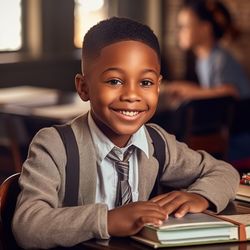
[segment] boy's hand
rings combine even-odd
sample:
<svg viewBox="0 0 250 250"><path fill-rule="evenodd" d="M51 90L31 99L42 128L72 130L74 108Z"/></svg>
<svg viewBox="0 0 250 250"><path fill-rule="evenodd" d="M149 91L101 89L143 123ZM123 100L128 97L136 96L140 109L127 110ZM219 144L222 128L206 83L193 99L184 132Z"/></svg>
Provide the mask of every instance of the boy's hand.
<svg viewBox="0 0 250 250"><path fill-rule="evenodd" d="M179 191L175 191L160 195L158 195L150 200L160 205L165 211L165 213L169 215L169 214L174 213L175 218L176 217L183 217L186 213L190 212L193 213L202 212L208 208L209 204L208 200L202 196L198 194Z"/></svg>
<svg viewBox="0 0 250 250"><path fill-rule="evenodd" d="M149 224L160 225L162 221L166 219L166 214L164 210L161 206L154 202L149 201L145 202L139 201L141 202L135 202L116 208L112 210L108 211L108 229L109 235L114 236L127 236L135 234L141 230L145 224Z"/></svg>

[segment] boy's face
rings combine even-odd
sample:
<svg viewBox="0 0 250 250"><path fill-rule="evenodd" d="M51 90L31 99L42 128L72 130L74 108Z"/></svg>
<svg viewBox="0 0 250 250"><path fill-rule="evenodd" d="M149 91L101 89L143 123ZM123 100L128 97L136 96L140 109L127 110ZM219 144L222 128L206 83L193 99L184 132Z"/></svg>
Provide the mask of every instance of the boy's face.
<svg viewBox="0 0 250 250"><path fill-rule="evenodd" d="M84 75L76 75L76 84L77 90L81 98L85 101L90 100L91 106L91 113L97 125L108 138L115 144L121 147L125 146L132 134L134 133L153 116L157 106L160 80L161 81L159 60L155 51L144 43L136 41L122 41L107 46L102 49L100 54L96 59L88 60L88 64L84 70Z"/></svg>

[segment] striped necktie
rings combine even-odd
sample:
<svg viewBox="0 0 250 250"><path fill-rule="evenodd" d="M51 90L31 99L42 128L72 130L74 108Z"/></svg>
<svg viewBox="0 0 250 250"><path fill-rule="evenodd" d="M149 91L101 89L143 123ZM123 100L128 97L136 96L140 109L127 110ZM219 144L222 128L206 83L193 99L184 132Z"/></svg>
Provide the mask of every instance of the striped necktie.
<svg viewBox="0 0 250 250"><path fill-rule="evenodd" d="M125 151L124 156L122 162L116 154L114 149L111 150L107 157L111 160L115 162L115 166L118 176L117 192L116 197L115 206L121 206L130 203L132 200L132 193L131 188L128 181L129 175L129 159L130 157L133 153L135 149L136 148L132 145Z"/></svg>

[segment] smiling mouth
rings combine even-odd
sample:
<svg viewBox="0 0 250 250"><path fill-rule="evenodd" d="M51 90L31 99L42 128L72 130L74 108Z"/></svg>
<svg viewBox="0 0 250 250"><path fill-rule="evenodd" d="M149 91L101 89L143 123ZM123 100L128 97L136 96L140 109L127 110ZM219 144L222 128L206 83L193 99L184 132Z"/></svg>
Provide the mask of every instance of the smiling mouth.
<svg viewBox="0 0 250 250"><path fill-rule="evenodd" d="M113 109L114 111L122 115L128 117L132 117L130 118L138 116L139 114L143 112L144 111L134 110L125 110L117 109Z"/></svg>
<svg viewBox="0 0 250 250"><path fill-rule="evenodd" d="M140 112L138 111L133 111L119 110L118 112L124 115L131 117L138 115Z"/></svg>

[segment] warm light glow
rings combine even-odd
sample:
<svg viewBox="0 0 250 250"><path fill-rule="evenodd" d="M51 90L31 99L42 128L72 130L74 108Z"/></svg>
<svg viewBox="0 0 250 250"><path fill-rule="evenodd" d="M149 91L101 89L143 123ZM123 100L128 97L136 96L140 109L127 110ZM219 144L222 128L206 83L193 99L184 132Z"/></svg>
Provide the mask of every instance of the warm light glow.
<svg viewBox="0 0 250 250"><path fill-rule="evenodd" d="M103 0L75 0L75 10L74 14L75 18L74 27L74 43L76 47L81 48L84 35L89 29L90 28L101 20L107 18L107 9L105 5L105 1Z"/></svg>
<svg viewBox="0 0 250 250"><path fill-rule="evenodd" d="M97 11L101 9L102 8L104 4L104 0L76 0L77 3L82 6L82 8L89 12Z"/></svg>
<svg viewBox="0 0 250 250"><path fill-rule="evenodd" d="M1 0L0 3L0 51L12 51L20 49L22 46L22 32L21 11L21 0L7 0L5 1Z"/></svg>

